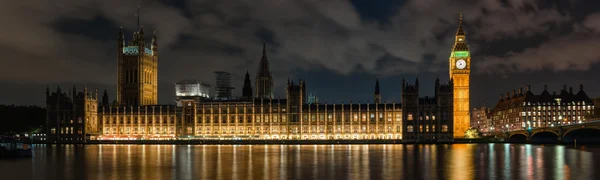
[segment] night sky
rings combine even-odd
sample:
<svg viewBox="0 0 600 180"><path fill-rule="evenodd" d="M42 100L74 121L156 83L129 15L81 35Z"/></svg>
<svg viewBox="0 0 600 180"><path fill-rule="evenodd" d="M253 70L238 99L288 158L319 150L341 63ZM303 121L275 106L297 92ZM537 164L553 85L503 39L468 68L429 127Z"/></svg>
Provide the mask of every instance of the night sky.
<svg viewBox="0 0 600 180"><path fill-rule="evenodd" d="M272 0L225 0L215 1L193 0L156 0L62 0L56 1L36 0L0 1L0 52L3 56L0 60L0 104L44 105L44 91L48 84L54 92L57 84L66 89L75 85L81 89L85 83L90 88L107 89L111 100L115 99L117 68L117 37L120 26L124 27L126 41L131 41L132 31L137 30L136 8L141 5L141 21L149 41L153 30L157 32L159 48L159 104L173 103L174 82L183 79L196 79L211 84L215 82L214 71L227 71L233 74L234 95L240 96L246 69L250 72L253 84L262 51L262 42L267 41L269 63L274 77L276 96L285 97L285 85L288 78L306 80L308 91L317 94L322 102L372 102L375 79L380 79L383 100L400 101L402 77L412 82L419 76L422 96L433 96L434 79L439 76L442 81L448 81L448 61L458 23L459 13L463 11L465 28L472 55L471 94L472 108L486 104L491 107L498 101L500 94L530 84L535 94L541 93L544 84L549 84L549 91L559 91L564 83L577 89L581 83L590 97L600 96L600 84L597 80L600 72L600 0L554 0L550 1L496 0L380 0L376 1Z"/></svg>

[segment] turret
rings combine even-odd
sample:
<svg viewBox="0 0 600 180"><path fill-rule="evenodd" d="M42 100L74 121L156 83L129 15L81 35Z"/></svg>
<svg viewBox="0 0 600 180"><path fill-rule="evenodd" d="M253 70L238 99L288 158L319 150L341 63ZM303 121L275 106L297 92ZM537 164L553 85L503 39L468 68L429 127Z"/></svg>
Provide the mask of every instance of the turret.
<svg viewBox="0 0 600 180"><path fill-rule="evenodd" d="M416 92L419 92L419 79L417 76L415 83L415 88Z"/></svg>
<svg viewBox="0 0 600 180"><path fill-rule="evenodd" d="M245 77L243 88L243 97L248 99L252 97L252 88L251 83L250 76L247 70ZM288 86L289 84L289 78L288 80Z"/></svg>
<svg viewBox="0 0 600 180"><path fill-rule="evenodd" d="M140 56L142 54L143 54L145 46L144 33L143 26L140 26L140 30L138 34L138 40L137 38L139 51Z"/></svg>
<svg viewBox="0 0 600 180"><path fill-rule="evenodd" d="M404 92L406 87L405 83L405 79L403 77L402 82L402 92Z"/></svg>
<svg viewBox="0 0 600 180"><path fill-rule="evenodd" d="M154 31L153 34L152 42L151 47L152 52L154 56L157 56L158 50L157 40L156 31Z"/></svg>
<svg viewBox="0 0 600 180"><path fill-rule="evenodd" d="M118 54L122 54L123 53L123 49L125 45L124 36L122 26L119 30L118 41L117 40L118 46Z"/></svg>
<svg viewBox="0 0 600 180"><path fill-rule="evenodd" d="M73 99L76 99L74 98L77 94L76 87L77 86L73 85L72 92Z"/></svg>
<svg viewBox="0 0 600 180"><path fill-rule="evenodd" d="M105 89L103 95L102 99L101 104L103 107L108 107L109 105L109 100L108 95L106 90Z"/></svg>
<svg viewBox="0 0 600 180"><path fill-rule="evenodd" d="M87 85L85 85L84 88L84 97L82 98L87 99L88 98L88 94Z"/></svg>
<svg viewBox="0 0 600 180"><path fill-rule="evenodd" d="M374 103L377 104L381 103L381 99L380 88L378 79L376 79L375 87L374 98Z"/></svg>
<svg viewBox="0 0 600 180"><path fill-rule="evenodd" d="M436 94L437 95L440 88L440 86L439 75L436 79L435 83L435 87L434 94Z"/></svg>

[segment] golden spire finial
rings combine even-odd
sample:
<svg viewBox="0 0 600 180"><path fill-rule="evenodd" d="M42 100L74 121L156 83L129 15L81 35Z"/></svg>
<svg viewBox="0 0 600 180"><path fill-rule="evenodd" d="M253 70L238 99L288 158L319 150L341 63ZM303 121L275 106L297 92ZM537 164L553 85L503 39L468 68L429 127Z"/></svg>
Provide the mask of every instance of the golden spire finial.
<svg viewBox="0 0 600 180"><path fill-rule="evenodd" d="M463 17L463 13L461 11L460 13L460 24L462 24Z"/></svg>

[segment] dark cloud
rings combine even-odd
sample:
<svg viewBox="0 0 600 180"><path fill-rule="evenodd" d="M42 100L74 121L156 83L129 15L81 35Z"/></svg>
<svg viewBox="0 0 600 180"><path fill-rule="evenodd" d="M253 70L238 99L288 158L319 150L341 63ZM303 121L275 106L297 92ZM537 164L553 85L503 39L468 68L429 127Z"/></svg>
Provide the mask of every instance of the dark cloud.
<svg viewBox="0 0 600 180"><path fill-rule="evenodd" d="M588 70L591 65L600 61L600 51L596 51L600 45L600 22L600 15L595 14L590 16L584 21L582 26L578 26L579 30L570 34L556 37L548 40L548 41L536 47L530 47L521 52L517 53L509 52L503 57L486 57L484 62L478 64L479 70L484 71L500 71L504 72L525 71L535 71L547 68L555 71L576 70Z"/></svg>
<svg viewBox="0 0 600 180"><path fill-rule="evenodd" d="M599 46L600 16L586 0L557 1L487 0L417 0L392 2L388 5L372 6L348 1L298 0L280 1L234 0L152 1L87 0L83 1L0 1L0 23L4 25L0 30L0 52L8 57L0 60L0 81L14 83L51 84L77 83L105 84L101 87L112 87L116 82L116 38L120 25L126 30L126 39L131 39L131 32L137 28L135 13L137 5L141 5L141 23L148 34L156 30L159 40L159 80L161 84L161 97L170 97L171 91L162 91L176 81L183 79L196 79L207 82L214 82L214 71L231 71L234 76L233 86L241 87L243 75L247 69L252 75L256 71L261 54L262 42L268 41L268 53L278 95L283 95L282 89L288 77L311 76L304 73L315 70L350 78L357 74L393 78L429 74L433 77L447 74L447 63L458 20L458 12L463 12L468 41L473 52L474 73L490 72L494 73L534 71L549 69L553 71L577 70L586 71L600 56L594 48ZM535 43L511 47L511 43L526 42L534 37Z"/></svg>

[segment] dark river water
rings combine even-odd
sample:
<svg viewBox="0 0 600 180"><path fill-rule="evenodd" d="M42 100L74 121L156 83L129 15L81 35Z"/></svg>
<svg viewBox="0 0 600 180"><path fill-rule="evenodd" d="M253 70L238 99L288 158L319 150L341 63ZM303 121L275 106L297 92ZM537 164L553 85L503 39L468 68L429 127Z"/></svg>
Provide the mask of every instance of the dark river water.
<svg viewBox="0 0 600 180"><path fill-rule="evenodd" d="M196 179L258 179L262 180L279 179L463 179L497 179L502 180L525 179L600 179L600 147L584 146L575 147L571 146L512 144L456 144L452 145L86 145L37 145L33 147L34 157L29 159L7 160L0 160L0 180L15 179L84 180L82 179L121 180Z"/></svg>

